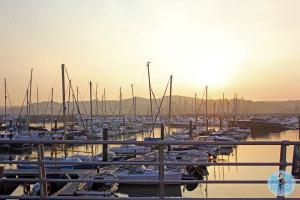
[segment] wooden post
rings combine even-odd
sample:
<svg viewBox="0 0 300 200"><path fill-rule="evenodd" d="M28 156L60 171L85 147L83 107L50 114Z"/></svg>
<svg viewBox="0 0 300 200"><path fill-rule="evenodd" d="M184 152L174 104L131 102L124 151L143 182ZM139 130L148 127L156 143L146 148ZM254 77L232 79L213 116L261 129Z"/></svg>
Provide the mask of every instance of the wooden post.
<svg viewBox="0 0 300 200"><path fill-rule="evenodd" d="M289 146L285 143L288 141L282 141L280 152L280 160L279 173L283 172L282 171L286 172L287 163L286 156L287 146ZM281 192L279 189L278 192L277 199L285 199L285 196L282 196ZM283 191L285 187L284 188L284 183L280 182L280 179L279 182L279 184L283 184ZM281 178L279 174L279 180L280 178ZM278 186L280 187L281 186L282 188L282 185ZM283 192L284 194L284 191Z"/></svg>
<svg viewBox="0 0 300 200"><path fill-rule="evenodd" d="M160 183L159 185L160 191L159 189L160 193L159 196L161 200L163 200L165 196L165 183L164 185L165 174L164 157L164 147L161 143L158 147L159 149L159 178Z"/></svg>
<svg viewBox="0 0 300 200"><path fill-rule="evenodd" d="M162 122L161 125L161 135L160 139L163 140L164 140L164 126Z"/></svg>
<svg viewBox="0 0 300 200"><path fill-rule="evenodd" d="M221 114L220 116L220 120L219 118L220 122L219 127L221 130L223 126L222 122L223 120Z"/></svg>
<svg viewBox="0 0 300 200"><path fill-rule="evenodd" d="M40 195L41 199L46 199L48 195L47 186L47 182L43 179L46 179L46 175L45 164L43 163L44 159L44 146L43 144L39 144L38 154L39 170L40 187Z"/></svg>
<svg viewBox="0 0 300 200"><path fill-rule="evenodd" d="M1 179L4 175L4 166L0 166L0 177Z"/></svg>
<svg viewBox="0 0 300 200"><path fill-rule="evenodd" d="M298 128L299 132L298 134L299 136L298 135L299 139L300 140L300 116L298 116L298 118L299 122L298 120L299 126Z"/></svg>
<svg viewBox="0 0 300 200"><path fill-rule="evenodd" d="M108 161L108 146L107 144L103 144L102 146L103 150L102 148L103 156L102 160L105 162ZM103 141L107 141L108 139L108 129L106 125L103 129Z"/></svg>

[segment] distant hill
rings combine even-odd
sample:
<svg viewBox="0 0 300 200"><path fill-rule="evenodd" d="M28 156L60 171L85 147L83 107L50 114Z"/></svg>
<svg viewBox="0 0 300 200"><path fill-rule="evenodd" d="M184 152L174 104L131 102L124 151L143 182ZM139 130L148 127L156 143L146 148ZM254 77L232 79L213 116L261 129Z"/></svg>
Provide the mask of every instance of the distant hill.
<svg viewBox="0 0 300 200"><path fill-rule="evenodd" d="M300 113L300 100L286 101L252 101L239 99L237 103L238 111L240 113L257 113L261 114L276 113ZM195 114L195 101L193 97L176 96L172 96L172 113L176 115L187 114ZM208 112L212 114L215 106L216 113L221 113L224 109L224 113L233 112L235 103L232 99L228 100L226 99L224 103L220 100L208 100ZM149 105L149 100L145 98L136 97L137 115L146 115L150 113ZM111 100L106 102L106 115L119 115L119 101ZM132 115L133 113L132 99L124 99L122 102L122 115ZM50 104L49 102L41 102L39 105L39 115L51 114ZM79 102L78 101L80 112L84 114L90 114L90 105L89 101L83 101ZM53 102L53 111L54 115L62 115L62 104L58 102ZM167 95L161 107L161 114L168 114L168 106L169 98ZM70 114L77 113L77 108L75 103L71 102L66 104ZM7 110L8 114L19 115L21 107L17 106L12 108L8 107ZM197 110L203 113L204 103L201 99L197 99ZM98 114L100 115L105 112L104 105L100 100L98 103ZM155 114L158 109L157 109L160 105L162 99L158 99L156 103L153 101L153 108ZM37 106L34 102L31 107L33 115L36 115ZM93 114L97 113L96 101L93 101ZM3 105L0 109L0 114L4 115L4 108ZM22 114L26 114L26 107L23 107ZM198 105L202 105L200 109Z"/></svg>

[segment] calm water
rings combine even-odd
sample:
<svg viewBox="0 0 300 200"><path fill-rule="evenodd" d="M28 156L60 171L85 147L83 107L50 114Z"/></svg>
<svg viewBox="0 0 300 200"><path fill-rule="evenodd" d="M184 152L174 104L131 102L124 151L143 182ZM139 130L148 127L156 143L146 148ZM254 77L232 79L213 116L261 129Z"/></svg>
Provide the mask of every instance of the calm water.
<svg viewBox="0 0 300 200"><path fill-rule="evenodd" d="M222 197L261 197L259 198L267 197L271 198L275 196L270 192L269 192L267 184L252 185L246 184L211 184L207 185L202 185L198 187L193 191L190 192L183 189L183 197L209 197L213 198ZM218 166L214 167L209 167L209 180L267 180L270 175L278 170L278 167L255 167ZM224 162L279 162L280 152L280 147L274 146L238 146L235 152L229 156L223 156ZM273 141L284 140L299 141L299 131L285 131L287 132L276 133L265 135L256 135L255 137L249 138L249 140L264 141ZM288 147L287 156L287 161L292 163L293 147ZM300 187L298 185L293 193L287 197L300 197ZM291 173L291 166L286 170Z"/></svg>

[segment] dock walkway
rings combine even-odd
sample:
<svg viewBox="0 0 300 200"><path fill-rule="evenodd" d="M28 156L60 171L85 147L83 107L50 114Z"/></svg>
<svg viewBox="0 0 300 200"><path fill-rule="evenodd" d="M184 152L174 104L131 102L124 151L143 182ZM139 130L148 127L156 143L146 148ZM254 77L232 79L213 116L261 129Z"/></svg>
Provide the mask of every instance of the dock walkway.
<svg viewBox="0 0 300 200"><path fill-rule="evenodd" d="M89 177L97 174L97 170L95 169L70 170L52 169L47 169L45 173L49 175L52 174L58 175L56 174L62 174L77 175L79 180L80 179L88 179ZM72 196L74 193L76 191L84 186L85 182L68 182L65 186L54 194L51 196ZM39 174L38 170L30 169L6 169L8 170L4 170L4 176L38 176ZM23 194L21 188L21 184L16 190L14 194L14 195L18 196L22 196ZM112 170L111 166L110 168L106 167L108 168L101 168L99 172L100 174L102 173L111 171Z"/></svg>

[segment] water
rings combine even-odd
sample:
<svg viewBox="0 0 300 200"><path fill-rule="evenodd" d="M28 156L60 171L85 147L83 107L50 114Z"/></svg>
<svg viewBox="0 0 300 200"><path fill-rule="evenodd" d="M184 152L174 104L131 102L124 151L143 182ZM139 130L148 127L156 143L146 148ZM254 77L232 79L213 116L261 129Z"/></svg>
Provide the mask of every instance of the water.
<svg viewBox="0 0 300 200"><path fill-rule="evenodd" d="M247 198L253 197L260 198L271 198L275 196L269 191L267 184L261 184L257 185L251 184L211 184L207 185L200 185L193 191L189 192L182 187L183 193L183 197L205 197L214 198L229 197L236 198L240 197ZM210 166L208 169L210 174L208 178L210 180L267 180L270 175L278 170L278 167L262 166L257 167L239 166L240 167L232 166ZM280 146L238 146L236 150L230 156L223 156L224 162L279 162L280 152ZM285 132L262 135L255 135L247 140L254 141L275 141L282 140L299 141L299 131L287 131ZM293 148L288 146L287 153L287 161L292 163L293 152ZM297 185L295 191L287 197L295 198L300 196L300 187ZM286 171L291 172L291 167L288 167Z"/></svg>

